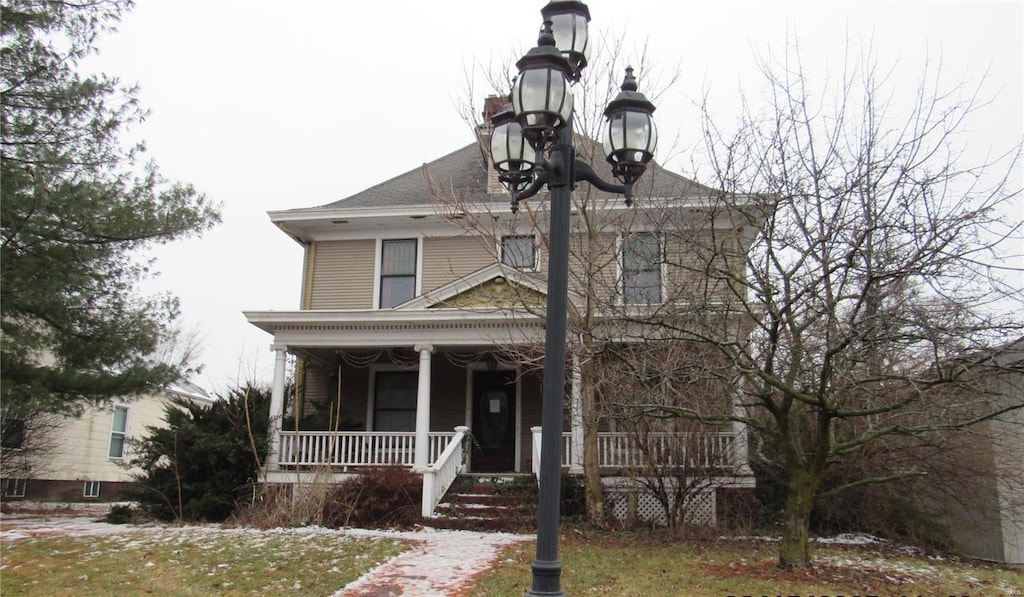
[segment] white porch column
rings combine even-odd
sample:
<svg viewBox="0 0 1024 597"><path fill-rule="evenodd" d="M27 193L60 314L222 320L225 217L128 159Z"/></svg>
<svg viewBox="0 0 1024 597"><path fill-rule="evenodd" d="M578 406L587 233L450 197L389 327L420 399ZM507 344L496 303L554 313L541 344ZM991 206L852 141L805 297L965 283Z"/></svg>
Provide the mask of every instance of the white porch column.
<svg viewBox="0 0 1024 597"><path fill-rule="evenodd" d="M741 475L753 475L753 472L749 466L748 453L747 429L745 424L737 420L732 422L731 426L735 439L733 445L732 462L737 463L736 472ZM742 405L742 392L738 389L733 393L732 408L734 417L745 417L747 413Z"/></svg>
<svg viewBox="0 0 1024 597"><path fill-rule="evenodd" d="M426 344L424 345L417 345L413 348L420 353L416 416L414 455L414 469L422 471L429 466L428 458L429 444L428 437L430 422L430 394L432 345Z"/></svg>
<svg viewBox="0 0 1024 597"><path fill-rule="evenodd" d="M571 434L571 459L569 471L572 474L582 474L584 457L584 425L582 407L582 373L578 355L574 354L572 358L571 385L571 412L570 416Z"/></svg>
<svg viewBox="0 0 1024 597"><path fill-rule="evenodd" d="M266 470L279 470L278 459L280 447L280 437L284 407L284 397L287 357L287 345L273 344L270 349L275 352L275 359L270 408L270 439L266 459Z"/></svg>

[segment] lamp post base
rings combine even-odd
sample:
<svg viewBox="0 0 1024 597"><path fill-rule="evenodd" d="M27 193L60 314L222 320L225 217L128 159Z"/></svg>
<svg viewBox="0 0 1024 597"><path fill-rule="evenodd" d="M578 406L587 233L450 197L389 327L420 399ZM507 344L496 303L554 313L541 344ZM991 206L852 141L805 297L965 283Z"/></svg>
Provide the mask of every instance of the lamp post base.
<svg viewBox="0 0 1024 597"><path fill-rule="evenodd" d="M557 597L565 597L565 593L561 590L560 586L561 562L557 560L553 561L543 561L535 560L532 565L533 583L531 590L526 593L526 597L540 597L544 596Z"/></svg>

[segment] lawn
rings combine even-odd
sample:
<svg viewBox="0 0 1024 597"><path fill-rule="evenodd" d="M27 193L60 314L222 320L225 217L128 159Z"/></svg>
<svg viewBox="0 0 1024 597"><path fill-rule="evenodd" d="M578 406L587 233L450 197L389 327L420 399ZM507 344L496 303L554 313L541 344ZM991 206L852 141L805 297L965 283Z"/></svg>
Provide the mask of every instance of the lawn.
<svg viewBox="0 0 1024 597"><path fill-rule="evenodd" d="M291 529L261 530L202 527L128 527L122 533L80 537L45 537L4 541L0 555L0 590L4 597L22 595L239 595L331 595L373 567L404 550L403 543L390 539L346 536L326 529ZM562 586L567 595L666 596L790 595L795 596L985 596L1022 595L1024 571L974 563L882 543L848 546L816 545L816 565L812 570L783 572L775 567L777 544L759 539L673 540L660 533L601 533L570 528L564 530L560 546L563 565ZM528 541L507 550L491 571L479 576L473 589L459 595L486 597L522 596L529 587L534 544Z"/></svg>
<svg viewBox="0 0 1024 597"><path fill-rule="evenodd" d="M273 530L213 529L209 527L155 527L128 531L122 534L79 537L47 537L4 542L0 556L0 592L6 597L21 595L69 596L74 595L154 595L171 596L300 594L307 595L331 595L375 566L404 550L402 543L388 539L347 537L326 530Z"/></svg>
<svg viewBox="0 0 1024 597"><path fill-rule="evenodd" d="M1022 595L1024 571L964 561L881 544L847 546L821 545L815 549L816 565L810 571L781 571L777 569L777 544L755 539L684 542L648 535L583 532L570 530L563 533L559 555L563 565L562 588L567 595L664 596L719 596L740 595L831 596L987 596ZM504 597L522 594L531 587L530 564L535 554L532 542L511 548L491 572L481 577L471 595L477 597Z"/></svg>

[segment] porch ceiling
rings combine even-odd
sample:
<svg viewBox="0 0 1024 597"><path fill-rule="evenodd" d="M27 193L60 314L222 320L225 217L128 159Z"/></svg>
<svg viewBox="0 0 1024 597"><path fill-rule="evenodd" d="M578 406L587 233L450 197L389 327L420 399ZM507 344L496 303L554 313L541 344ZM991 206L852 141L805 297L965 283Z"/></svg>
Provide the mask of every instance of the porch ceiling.
<svg viewBox="0 0 1024 597"><path fill-rule="evenodd" d="M411 311L376 310L354 311L249 311L243 313L250 323L273 335L274 343L310 349L373 349L393 347L411 347L418 344L467 348L515 344L530 344L542 342L544 337L543 321L535 316L498 310L427 309Z"/></svg>

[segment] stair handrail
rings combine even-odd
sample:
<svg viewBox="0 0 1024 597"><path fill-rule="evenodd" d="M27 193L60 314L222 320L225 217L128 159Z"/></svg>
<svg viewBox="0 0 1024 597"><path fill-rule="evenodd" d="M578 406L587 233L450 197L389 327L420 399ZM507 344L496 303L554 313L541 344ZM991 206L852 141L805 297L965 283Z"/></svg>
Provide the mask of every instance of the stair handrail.
<svg viewBox="0 0 1024 597"><path fill-rule="evenodd" d="M441 500L452 484L457 476L465 468L465 456L462 444L469 433L469 428L465 426L456 426L455 434L437 460L423 471L423 487L421 509L421 513L424 518L431 518L436 516L436 509Z"/></svg>

